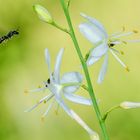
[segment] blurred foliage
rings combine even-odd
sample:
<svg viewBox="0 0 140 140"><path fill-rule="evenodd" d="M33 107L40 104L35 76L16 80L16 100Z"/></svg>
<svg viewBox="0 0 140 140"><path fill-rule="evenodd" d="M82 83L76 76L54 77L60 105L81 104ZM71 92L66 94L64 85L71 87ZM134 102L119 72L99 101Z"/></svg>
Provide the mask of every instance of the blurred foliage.
<svg viewBox="0 0 140 140"><path fill-rule="evenodd" d="M58 0L9 0L0 0L0 36L7 34L10 30L19 29L20 35L16 36L2 44L0 44L0 90L1 88L0 97L0 140L26 140L30 139L39 140L44 140L48 139L55 140L71 140L71 139L75 140L79 139L84 140L88 140L89 138L85 131L76 123L72 120L61 110L57 116L54 114L55 107L46 118L45 123L40 122L40 115L45 111L47 104L41 106L31 113L24 113L24 110L36 102L45 93L39 94L33 94L26 97L23 93L25 88L34 88L39 85L42 81L46 80L48 76L47 69L44 59L44 48L48 47L52 55L52 61L54 65L56 55L60 47L66 47L61 72L71 71L76 70L81 71L79 68L79 61L73 48L73 44L68 36L64 33L40 21L34 13L32 8L33 4L41 4L47 8L53 16L56 21L60 24L67 27L66 21L62 9ZM108 71L106 78L102 85L98 85L96 81L102 61L89 68L93 82L95 91L97 96L100 100L100 107L103 112L107 109L125 100L136 101L140 101L140 85L139 87L140 80L139 76L140 66L139 59L140 61L140 44L129 44L126 46L122 46L118 49L125 51L125 55L121 57L130 67L130 73L127 73L110 55L110 59ZM108 32L111 33L121 30L122 26L125 26L127 31L135 29L140 30L140 7L139 9L140 1L138 0L81 0L72 0L70 7L71 16L81 48L84 54L92 45L78 32L78 24L83 21L79 14L81 11L100 20L105 26ZM139 109L125 111L121 110L114 111L108 118L107 125L110 137L110 140L140 140L140 121L139 119L140 113ZM92 107L86 107L69 103L68 103L92 128L100 133L100 129L94 112ZM88 96L86 92L80 89L79 93ZM140 38L140 34L134 36L134 40Z"/></svg>

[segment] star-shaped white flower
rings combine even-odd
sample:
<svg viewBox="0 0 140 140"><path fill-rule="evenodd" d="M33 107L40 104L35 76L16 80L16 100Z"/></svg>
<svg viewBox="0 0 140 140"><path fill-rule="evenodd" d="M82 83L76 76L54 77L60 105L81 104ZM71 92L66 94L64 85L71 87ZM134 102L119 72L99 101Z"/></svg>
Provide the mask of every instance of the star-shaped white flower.
<svg viewBox="0 0 140 140"><path fill-rule="evenodd" d="M49 77L50 77L45 83L44 81L44 86L41 88L40 88L33 90L28 91L30 92L34 92L43 91L47 89L50 91L50 94L44 97L36 104L32 107L25 111L28 112L29 112L36 108L37 106L43 102L46 102L51 100L51 99L53 100L49 105L46 111L43 115L42 118L43 118L47 115L53 104L55 102L73 119L78 123L87 131L90 136L92 140L99 140L99 138L98 134L91 129L75 112L66 105L63 99L63 96L70 101L74 102L75 103L86 105L92 105L92 101L91 100L81 96L74 94L79 88L81 85L83 79L81 74L77 72L71 72L63 74L61 78L60 77L60 67L62 59L62 54L63 56L64 49L62 48L58 54L56 60L55 67L53 72L52 74L50 60L50 55L48 49L45 49L45 54L46 62L48 66Z"/></svg>
<svg viewBox="0 0 140 140"><path fill-rule="evenodd" d="M108 62L108 52L112 52L111 53L122 66L128 71L129 71L129 68L120 60L116 54L116 53L120 54L124 52L120 52L114 48L115 45L124 44L125 44L128 42L132 43L136 42L140 42L140 40L122 40L121 37L132 35L133 34L138 32L135 30L132 32L123 32L125 31L115 33L110 36L107 33L104 27L100 22L95 19L88 16L84 14L81 14L81 16L85 18L88 21L79 25L80 32L95 46L95 48L91 48L88 55L87 62L86 60L88 67L96 62L103 56L105 57L104 60L103 64L98 77L98 83L101 83L103 80L107 70Z"/></svg>

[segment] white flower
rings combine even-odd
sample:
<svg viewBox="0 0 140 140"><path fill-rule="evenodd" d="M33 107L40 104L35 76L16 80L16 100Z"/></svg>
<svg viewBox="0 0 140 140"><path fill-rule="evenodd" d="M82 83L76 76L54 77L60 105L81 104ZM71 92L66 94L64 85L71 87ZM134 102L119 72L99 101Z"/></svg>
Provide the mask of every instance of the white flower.
<svg viewBox="0 0 140 140"><path fill-rule="evenodd" d="M120 106L121 108L126 109L139 108L140 108L140 102L135 102L125 101L121 103Z"/></svg>
<svg viewBox="0 0 140 140"><path fill-rule="evenodd" d="M63 74L63 75L60 79L60 67L62 59L62 54L63 56L64 49L62 48L58 54L56 60L55 67L53 72L52 74L51 68L50 57L48 49L45 49L45 54L46 62L48 66L49 77L50 77L45 83L44 81L44 86L41 88L40 88L33 90L28 91L30 92L34 92L43 91L47 89L50 91L50 94L44 97L36 104L32 107L25 111L28 112L29 112L36 108L38 105L45 101L45 102L50 101L51 98L53 100L49 105L46 111L43 115L42 118L43 118L47 115L53 104L55 102L73 119L78 123L87 131L90 136L92 140L99 140L99 138L98 134L91 129L75 112L66 105L63 99L63 96L70 101L74 102L75 103L86 105L91 105L92 103L92 101L91 100L81 96L74 94L79 88L81 84L83 79L81 74L77 72L71 72Z"/></svg>
<svg viewBox="0 0 140 140"><path fill-rule="evenodd" d="M108 62L108 52L112 52L111 53L122 66L128 71L129 71L129 69L118 57L115 53L121 54L124 52L120 52L113 47L120 44L125 44L128 42L134 43L135 42L140 42L140 40L121 40L120 37L128 36L134 33L137 33L137 31L129 32L125 32L124 34L124 29L122 32L118 32L109 36L106 31L104 27L100 22L95 19L88 16L84 14L80 14L88 21L79 25L80 32L95 46L95 48L91 48L88 55L87 61L86 61L88 66L92 65L93 64L99 60L102 56L105 56L103 64L98 77L98 83L101 83L103 80L107 70Z"/></svg>

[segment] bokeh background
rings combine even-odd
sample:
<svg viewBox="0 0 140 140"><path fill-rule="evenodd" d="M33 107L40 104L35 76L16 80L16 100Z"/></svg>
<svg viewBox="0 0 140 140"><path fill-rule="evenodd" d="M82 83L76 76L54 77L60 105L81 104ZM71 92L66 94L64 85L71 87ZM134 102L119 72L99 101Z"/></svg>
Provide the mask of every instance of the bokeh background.
<svg viewBox="0 0 140 140"><path fill-rule="evenodd" d="M47 93L37 93L26 96L24 94L24 89L33 89L35 88L48 78L47 66L46 66L44 58L44 50L46 47L50 50L53 68L55 57L61 47L65 47L65 52L63 62L61 69L61 73L72 71L77 71L82 72L79 68L79 61L69 36L55 28L40 21L34 13L32 8L33 4L41 4L47 8L50 11L57 23L67 28L67 25L59 0L0 0L0 36L4 35L14 29L19 29L20 35L16 36L2 44L0 44L0 140L62 140L78 140L88 140L89 138L86 132L74 121L66 115L64 111L60 108L58 115L55 114L56 105L51 111L46 118L43 124L40 119L42 114L47 107L47 104L40 105L37 109L30 113L24 113L24 110L33 105L33 104ZM105 80L100 86L96 82L99 70L101 66L102 60L93 66L89 68L97 98L100 98L100 107L103 113L109 108L125 100L134 101L140 101L140 44L128 44L117 48L125 52L125 56L120 56L123 61L127 63L130 68L130 73L126 72L114 58L110 54L110 58L108 70ZM138 0L71 0L70 11L77 37L83 53L85 54L92 45L78 32L78 24L83 21L79 14L80 12L84 12L87 14L96 18L102 22L106 28L109 34L121 30L123 25L129 31L136 29L140 32L140 7L139 9L140 1ZM110 114L106 122L110 140L140 140L140 109L134 109L132 110L116 110ZM91 107L87 107L67 102L90 126L100 134L100 130L95 113ZM87 93L81 89L78 93L88 97ZM140 34L133 35L133 39L140 39Z"/></svg>

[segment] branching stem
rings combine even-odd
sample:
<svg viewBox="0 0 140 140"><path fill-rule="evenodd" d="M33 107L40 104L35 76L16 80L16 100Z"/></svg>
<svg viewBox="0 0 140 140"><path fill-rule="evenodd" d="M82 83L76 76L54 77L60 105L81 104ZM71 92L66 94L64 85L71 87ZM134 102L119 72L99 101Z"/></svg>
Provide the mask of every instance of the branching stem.
<svg viewBox="0 0 140 140"><path fill-rule="evenodd" d="M106 112L104 115L102 120L105 121L107 118L109 114L110 113L114 110L121 108L119 107L121 106L117 105L111 108L107 111Z"/></svg>
<svg viewBox="0 0 140 140"><path fill-rule="evenodd" d="M53 22L53 23L50 24L57 28L66 33L70 34L70 32L66 29L57 24L58 23Z"/></svg>
<svg viewBox="0 0 140 140"><path fill-rule="evenodd" d="M70 35L73 42L78 56L81 62L83 68L87 83L88 87L88 91L92 101L93 105L94 108L99 122L101 129L103 134L104 140L109 140L108 133L107 135L107 130L105 124L106 123L102 120L102 116L98 105L97 102L94 91L93 90L92 82L91 81L87 66L84 58L82 54L77 40L75 35L73 27L69 13L69 12L65 3L65 0L60 0L62 7L64 11L65 17L66 15L67 22L69 26L70 31Z"/></svg>

